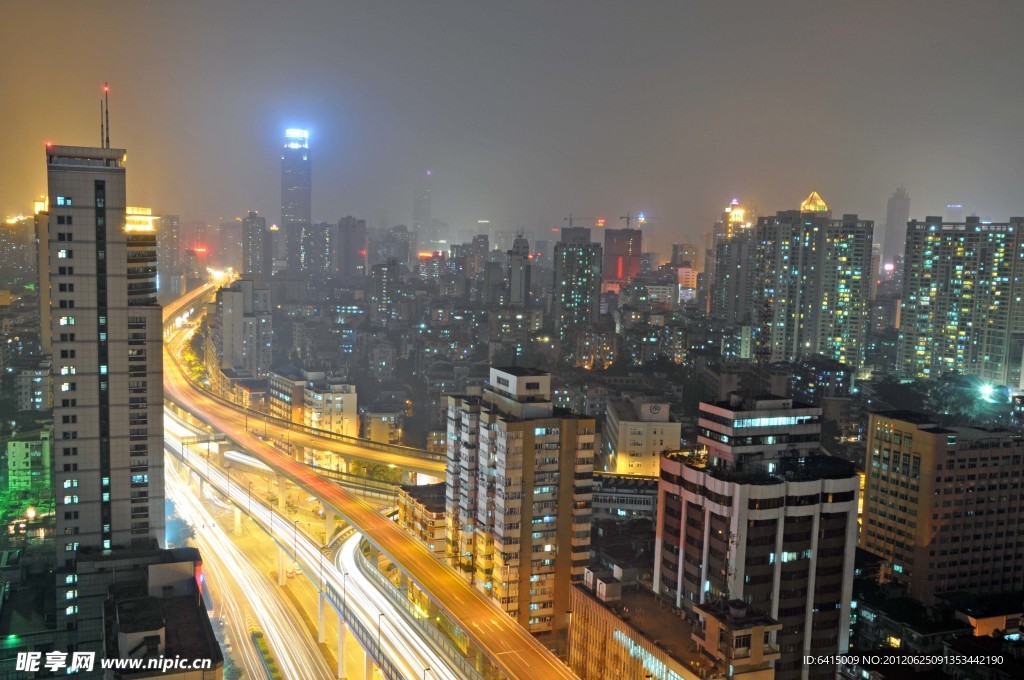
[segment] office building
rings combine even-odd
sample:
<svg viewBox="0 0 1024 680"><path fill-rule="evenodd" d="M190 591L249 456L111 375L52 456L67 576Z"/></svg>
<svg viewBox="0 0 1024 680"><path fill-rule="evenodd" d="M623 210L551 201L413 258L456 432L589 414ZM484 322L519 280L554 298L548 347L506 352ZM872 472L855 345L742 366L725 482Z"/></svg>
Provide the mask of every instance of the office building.
<svg viewBox="0 0 1024 680"><path fill-rule="evenodd" d="M45 321L52 330L54 433L54 479L56 500L58 565L72 566L80 545L103 550L164 539L162 347L162 314L156 301L157 235L151 224L130 226L126 217L124 149L47 146L48 189L51 200L46 220L47 247L51 264L48 284L51 306Z"/></svg>
<svg viewBox="0 0 1024 680"><path fill-rule="evenodd" d="M282 151L282 191L280 228L283 235L285 250L283 254L287 262L288 269L293 272L301 271L301 257L302 229L312 225L311 202L311 166L308 129L286 129Z"/></svg>
<svg viewBox="0 0 1024 680"><path fill-rule="evenodd" d="M1019 256L1024 248L1024 218L1013 218L1007 223L983 223L975 216L962 223L945 222L931 215L924 222L910 221L906 228L907 241L898 353L899 370L906 378L936 378L948 373L971 375L991 384L1016 386L1020 384L1022 356L1024 352L1024 306L1020 303L1024 290L1024 260Z"/></svg>
<svg viewBox="0 0 1024 680"><path fill-rule="evenodd" d="M671 418L669 403L658 401L609 400L606 407L602 444L602 467L605 472L627 475L658 476L661 454L668 451L678 451L680 446L681 423Z"/></svg>
<svg viewBox="0 0 1024 680"><path fill-rule="evenodd" d="M1024 589L1024 547L1017 529L1024 521L1024 510L1016 500L1024 479L1024 435L963 427L942 427L933 416L905 411L874 412L869 415L864 509L861 547L883 558L880 580L905 585L909 596L932 605L941 594L963 590L979 593Z"/></svg>
<svg viewBox="0 0 1024 680"><path fill-rule="evenodd" d="M249 278L256 277L269 277L273 274L272 232L267 229L266 219L254 211L249 211L241 224L243 230L242 239L242 275Z"/></svg>
<svg viewBox="0 0 1024 680"><path fill-rule="evenodd" d="M836 665L803 665L804 654L841 654L848 650L854 555L856 546L858 477L847 462L818 454L821 410L778 397L746 398L734 394L729 401L699 405L698 442L704 451L694 454L670 454L662 457L655 550L654 590L695 614L721 600L738 600L762 610L781 625L773 641L781 657L775 663L776 677L786 680L835 677Z"/></svg>
<svg viewBox="0 0 1024 680"><path fill-rule="evenodd" d="M446 485L448 558L454 567L532 634L546 633L566 627L571 583L581 579L589 556L595 420L555 412L551 399L551 375L533 369L492 367L481 397L449 396L447 400L448 455Z"/></svg>
<svg viewBox="0 0 1024 680"><path fill-rule="evenodd" d="M555 246L554 259L553 307L553 326L560 339L564 340L573 327L590 325L597 321L600 309L601 270L602 250L600 244L591 243L590 228L571 227L561 229L561 238Z"/></svg>
<svg viewBox="0 0 1024 680"><path fill-rule="evenodd" d="M845 215L840 219L832 219L826 203L816 192L812 192L799 211L785 211L758 220L756 258L758 269L757 290L761 291L761 308L756 311L760 328L771 351L771 361L791 361L801 356L821 354L859 369L863 361L865 338L867 332L873 223L853 215Z"/></svg>
<svg viewBox="0 0 1024 680"><path fill-rule="evenodd" d="M337 226L337 235L335 244L331 251L333 259L332 270L335 275L347 280L364 278L368 273L367 264L367 228L366 221L349 216L340 219Z"/></svg>
<svg viewBox="0 0 1024 680"><path fill-rule="evenodd" d="M602 290L610 290L617 291L622 285L630 282L641 273L642 245L642 231L638 229L625 228L623 229L609 229L605 230L602 277Z"/></svg>

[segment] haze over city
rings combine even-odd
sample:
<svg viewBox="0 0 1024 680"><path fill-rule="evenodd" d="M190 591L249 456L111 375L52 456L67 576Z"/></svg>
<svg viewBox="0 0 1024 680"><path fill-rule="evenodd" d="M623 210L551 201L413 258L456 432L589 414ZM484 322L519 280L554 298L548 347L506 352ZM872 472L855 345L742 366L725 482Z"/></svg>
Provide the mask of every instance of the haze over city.
<svg viewBox="0 0 1024 680"><path fill-rule="evenodd" d="M34 162L42 142L95 143L99 84L112 83L112 143L131 150L131 201L210 222L255 209L278 221L278 137L285 126L308 127L315 161L313 218L327 220L354 213L381 227L410 222L414 179L426 167L434 171L434 215L457 229L484 218L505 229L559 226L567 214L606 216L611 227L628 210L653 215L659 248L701 235L733 196L764 214L794 207L814 188L835 208L884 223L885 201L899 183L913 196L912 217L941 213L948 202L992 220L1023 213L1018 178L1024 170L1024 138L1019 133L1019 112L1024 104L1024 71L1014 59L997 57L1015 44L1024 9L1014 3L972 2L828 3L541 3L540 4L261 2L87 3L7 2L0 36L10 67L0 70L0 86L8 98L0 119L13 140L1 173L0 208L7 214L29 211L28 199L45 191L43 169ZM72 50L53 45L52 35L79 35Z"/></svg>

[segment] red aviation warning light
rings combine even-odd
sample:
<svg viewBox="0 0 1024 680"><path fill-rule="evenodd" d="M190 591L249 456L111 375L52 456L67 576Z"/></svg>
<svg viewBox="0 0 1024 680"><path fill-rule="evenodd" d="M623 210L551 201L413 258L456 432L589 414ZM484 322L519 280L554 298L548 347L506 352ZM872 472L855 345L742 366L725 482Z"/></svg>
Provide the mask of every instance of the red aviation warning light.
<svg viewBox="0 0 1024 680"><path fill-rule="evenodd" d="M601 228L605 227L606 222L605 218L598 218L596 221L596 226Z"/></svg>

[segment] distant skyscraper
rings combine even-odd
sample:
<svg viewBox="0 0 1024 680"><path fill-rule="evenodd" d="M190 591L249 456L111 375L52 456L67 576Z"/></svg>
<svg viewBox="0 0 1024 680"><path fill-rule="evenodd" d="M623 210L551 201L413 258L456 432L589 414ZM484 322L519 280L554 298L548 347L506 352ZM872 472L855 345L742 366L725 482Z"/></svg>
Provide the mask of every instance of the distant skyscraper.
<svg viewBox="0 0 1024 680"><path fill-rule="evenodd" d="M380 325L387 326L391 318L396 303L401 280L400 276L401 268L396 258L390 258L384 263L371 266L370 312L371 320Z"/></svg>
<svg viewBox="0 0 1024 680"><path fill-rule="evenodd" d="M302 228L312 224L311 207L311 167L308 130L300 129L286 129L282 152L282 193L281 222L280 227L283 232L286 245L286 256L289 270L296 272L301 270L301 250Z"/></svg>
<svg viewBox="0 0 1024 680"><path fill-rule="evenodd" d="M948 372L976 376L993 384L1017 386L1021 378L1022 353L1024 349L1024 281L1024 218L1012 218L1009 223L987 224L971 216L965 223L949 223L930 215L924 222L912 221L908 224L903 296L898 354L901 374L911 378L936 378Z"/></svg>
<svg viewBox="0 0 1024 680"><path fill-rule="evenodd" d="M910 198L904 187L899 186L889 199L887 204L885 237L882 255L883 264L893 262L897 255L903 254L905 244L907 224L910 218Z"/></svg>
<svg viewBox="0 0 1024 680"><path fill-rule="evenodd" d="M623 284L630 282L640 274L641 270L642 240L643 236L641 229L605 229L604 248L604 259L602 275L602 285L616 289Z"/></svg>
<svg viewBox="0 0 1024 680"><path fill-rule="evenodd" d="M169 299L173 299L183 294L183 269L181 260L180 219L179 215L165 215L160 218L158 229L158 273L160 293Z"/></svg>
<svg viewBox="0 0 1024 680"><path fill-rule="evenodd" d="M349 216L340 219L337 226L337 236L336 243L332 251L334 262L332 268L335 274L345 279L366 277L367 273L367 228L366 221Z"/></svg>
<svg viewBox="0 0 1024 680"><path fill-rule="evenodd" d="M770 335L771 361L791 361L802 356L821 354L859 369L863 359L864 341L867 332L873 222L858 219L857 215L845 215L840 219L832 219L827 205L814 191L799 211L783 211L772 217L763 217L758 220L756 262L759 272L758 291L762 291L764 308L757 310L758 322Z"/></svg>
<svg viewBox="0 0 1024 680"><path fill-rule="evenodd" d="M162 313L156 300L157 236L151 220L129 220L126 215L124 149L48 146L46 151L50 205L46 231L50 265L48 283L51 300L49 316L42 321L51 325L53 358L54 462L58 565L71 567L81 546L105 551L117 546L148 545L152 538L164 543L162 346Z"/></svg>
<svg viewBox="0 0 1024 680"><path fill-rule="evenodd" d="M419 242L433 250L440 240L440 234L433 223L432 210L432 170L427 170L418 177L416 182L413 209L413 229L419 236Z"/></svg>
<svg viewBox="0 0 1024 680"><path fill-rule="evenodd" d="M266 220L256 212L250 210L243 221L243 276L252 277L270 276L272 272L272 233L267 229Z"/></svg>
<svg viewBox="0 0 1024 680"><path fill-rule="evenodd" d="M214 261L220 266L238 271L243 267L244 247L244 227L241 218L223 219L219 225L218 236L218 248L214 254Z"/></svg>
<svg viewBox="0 0 1024 680"><path fill-rule="evenodd" d="M530 305L531 277L531 265L529 244L527 238L520 233L515 239L512 248L508 253L509 258L508 279L509 296L508 301L509 305L515 307L525 307Z"/></svg>
<svg viewBox="0 0 1024 680"><path fill-rule="evenodd" d="M944 221L954 223L959 223L964 221L964 208L963 204L957 203L951 203L946 205L946 211L944 217Z"/></svg>
<svg viewBox="0 0 1024 680"><path fill-rule="evenodd" d="M704 272L704 266L705 256L704 249L701 245L693 243L675 243L672 247L672 255L671 264L673 268L689 267L699 273Z"/></svg>
<svg viewBox="0 0 1024 680"><path fill-rule="evenodd" d="M561 229L561 240L555 245L554 260L553 308L554 318L554 327L560 339L565 339L568 332L574 325L595 323L598 319L600 308L601 265L602 251L600 244L591 243L589 228L571 227Z"/></svg>
<svg viewBox="0 0 1024 680"><path fill-rule="evenodd" d="M714 276L711 287L710 313L712 317L729 325L750 324L756 320L755 307L755 288L758 280L755 254L758 248L756 229L744 222L731 224L716 240L714 251Z"/></svg>

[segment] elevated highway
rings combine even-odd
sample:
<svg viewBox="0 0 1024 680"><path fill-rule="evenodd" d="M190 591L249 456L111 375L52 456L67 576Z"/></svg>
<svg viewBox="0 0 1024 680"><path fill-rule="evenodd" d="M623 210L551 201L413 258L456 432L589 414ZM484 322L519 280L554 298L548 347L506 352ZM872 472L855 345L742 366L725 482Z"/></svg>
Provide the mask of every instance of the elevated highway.
<svg viewBox="0 0 1024 680"><path fill-rule="evenodd" d="M396 524L380 514L369 503L320 476L248 431L245 426L245 415L224 405L191 384L165 342L164 361L164 385L165 397L215 429L226 434L257 459L272 468L276 474L315 496L327 509L341 516L394 564L404 576L426 593L432 603L460 626L474 647L488 662L483 674L526 680L536 678L548 680L568 679L576 677L560 660L487 598L468 584L459 573L436 559L427 547L407 534ZM165 324L173 329L177 316L191 309L214 290L212 286L198 290L165 307ZM334 451L333 445L327 444L323 448Z"/></svg>

